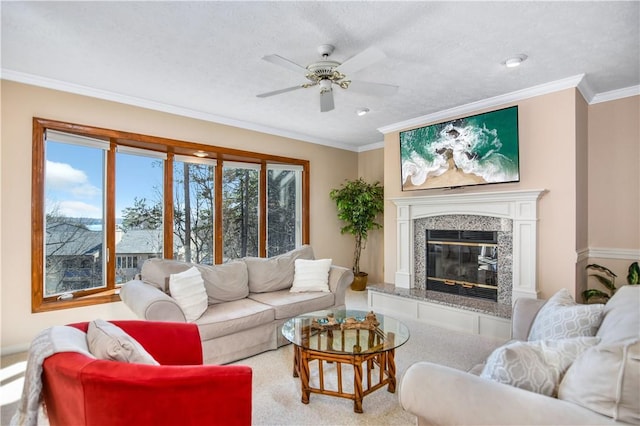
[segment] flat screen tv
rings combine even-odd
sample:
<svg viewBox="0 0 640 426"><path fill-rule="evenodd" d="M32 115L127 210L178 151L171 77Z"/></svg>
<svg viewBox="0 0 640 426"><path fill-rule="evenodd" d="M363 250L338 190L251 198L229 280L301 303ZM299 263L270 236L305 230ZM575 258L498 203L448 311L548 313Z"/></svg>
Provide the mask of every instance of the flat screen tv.
<svg viewBox="0 0 640 426"><path fill-rule="evenodd" d="M519 182L518 106L514 106L494 111L448 121L406 131L400 132L400 154L403 191L439 188L452 188L464 186L514 182Z"/></svg>

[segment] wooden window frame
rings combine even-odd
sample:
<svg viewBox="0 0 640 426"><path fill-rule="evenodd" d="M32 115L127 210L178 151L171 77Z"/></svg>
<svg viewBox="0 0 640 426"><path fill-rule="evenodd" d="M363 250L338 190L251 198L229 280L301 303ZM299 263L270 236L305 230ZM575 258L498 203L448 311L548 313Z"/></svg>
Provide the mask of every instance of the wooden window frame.
<svg viewBox="0 0 640 426"><path fill-rule="evenodd" d="M209 158L217 161L215 184L214 260L216 264L222 263L222 166L225 161L243 162L261 165L259 203L260 208L259 227L259 256L266 256L266 184L266 169L269 164L288 164L302 166L302 244L309 244L309 206L310 202L309 161L242 150L103 128L33 117L32 139L32 207L31 216L32 236L31 240L32 250L31 279L32 313L72 308L119 301L119 286L115 284L115 264L116 260L115 245L115 146L124 146L160 152L167 155L164 170L164 257L170 260L173 256L173 164L175 155L195 156L204 152ZM74 292L74 298L70 300L59 300L57 296L44 297L43 288L44 281L45 165L45 134L48 129L109 141L112 148L107 152L106 213L105 225L106 233L106 288L78 291Z"/></svg>

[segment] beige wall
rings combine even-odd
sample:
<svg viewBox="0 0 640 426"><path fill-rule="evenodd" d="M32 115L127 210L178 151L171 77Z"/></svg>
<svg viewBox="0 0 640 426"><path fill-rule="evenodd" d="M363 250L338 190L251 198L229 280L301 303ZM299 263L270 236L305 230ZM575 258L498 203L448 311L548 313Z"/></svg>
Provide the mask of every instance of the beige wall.
<svg viewBox="0 0 640 426"><path fill-rule="evenodd" d="M576 164L576 249L577 257L575 279L576 287L576 295L579 295L586 289L587 274L585 268L588 263L586 255L583 253L588 253L588 105L582 96L578 95L576 99L576 150L575 152ZM581 300L579 296L577 300Z"/></svg>
<svg viewBox="0 0 640 426"><path fill-rule="evenodd" d="M640 95L612 101L589 105L588 142L589 157L588 162L589 173L588 178L589 191L588 244L591 250L604 252L607 257L590 256L589 262L601 264L610 268L618 275L617 285L626 283L627 268L632 261L638 260L640 248ZM597 287L595 280L591 279L590 286ZM624 257L617 260L610 257Z"/></svg>
<svg viewBox="0 0 640 426"><path fill-rule="evenodd" d="M520 161L521 182L517 183L465 188L449 191L438 190L401 192L400 185L399 131L385 135L385 184L387 197L402 197L446 193L504 191L509 190L544 189L548 191L539 202L538 268L537 273L541 297L548 297L561 288L567 288L572 294L576 293L577 247L585 242L582 232L586 232L586 216L580 215L580 220L576 220L578 207L583 208L586 204L586 187L576 181L584 178L586 167L576 162L586 160L586 105L577 90L570 89L517 102L519 109ZM393 203L387 201L385 219L385 280L392 282L396 268L395 246L396 242L395 209Z"/></svg>
<svg viewBox="0 0 640 426"><path fill-rule="evenodd" d="M23 349L39 331L49 326L100 318L107 319L134 317L122 302L54 312L32 314L30 287L30 237L32 117L39 117L227 147L310 160L311 198L310 202L311 220L310 239L317 257L331 258L338 264L351 267L352 245L350 239L339 234L340 224L336 216L335 206L328 196L329 191L347 179L357 178L358 153L255 132L121 104L2 80L1 90L2 119L1 194L2 207L0 245L2 253L0 279L2 332L1 339L3 353Z"/></svg>
<svg viewBox="0 0 640 426"><path fill-rule="evenodd" d="M361 254L361 269L369 274L368 283L380 283L384 282L384 248L383 241L384 234L383 230L375 230L370 232L366 247ZM384 148L361 152L358 157L358 175L367 181L372 183L378 181L384 185ZM381 216L378 222L384 225L383 216Z"/></svg>

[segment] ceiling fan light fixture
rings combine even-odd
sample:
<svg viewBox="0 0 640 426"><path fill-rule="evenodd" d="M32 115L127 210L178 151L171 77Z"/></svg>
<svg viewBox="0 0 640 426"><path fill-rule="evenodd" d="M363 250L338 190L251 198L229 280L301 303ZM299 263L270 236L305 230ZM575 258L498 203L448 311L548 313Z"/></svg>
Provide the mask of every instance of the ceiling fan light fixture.
<svg viewBox="0 0 640 426"><path fill-rule="evenodd" d="M365 107L364 108L360 108L356 110L356 114L359 116L363 116L369 113L370 111L370 109Z"/></svg>
<svg viewBox="0 0 640 426"><path fill-rule="evenodd" d="M323 91L329 91L331 90L332 82L330 79L321 79L319 83L322 92Z"/></svg>
<svg viewBox="0 0 640 426"><path fill-rule="evenodd" d="M504 62L504 65L508 68L514 68L519 66L527 59L527 55L521 54L507 58Z"/></svg>

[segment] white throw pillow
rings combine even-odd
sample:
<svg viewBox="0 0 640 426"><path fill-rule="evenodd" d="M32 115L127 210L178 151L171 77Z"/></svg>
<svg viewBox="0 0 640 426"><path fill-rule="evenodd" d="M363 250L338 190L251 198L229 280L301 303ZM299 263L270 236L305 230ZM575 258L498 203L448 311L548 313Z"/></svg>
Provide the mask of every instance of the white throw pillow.
<svg viewBox="0 0 640 426"><path fill-rule="evenodd" d="M564 374L578 356L583 352L598 343L600 339L596 337L578 337L569 339L527 342L515 341L498 348L489 356L480 377L549 396L556 396L559 384Z"/></svg>
<svg viewBox="0 0 640 426"><path fill-rule="evenodd" d="M171 274L169 280L170 294L175 300L182 310L188 322L192 322L199 318L207 309L208 305L208 298L201 273L196 267L193 267L183 272L176 274Z"/></svg>
<svg viewBox="0 0 640 426"><path fill-rule="evenodd" d="M146 351L143 346L119 327L109 322L98 319L89 323L86 337L89 350L96 357L100 359L142 364L159 365L159 363Z"/></svg>
<svg viewBox="0 0 640 426"><path fill-rule="evenodd" d="M578 357L566 373L559 387L558 399L567 400L596 412L610 417L617 421L633 424L640 424L640 340L636 338L625 341L608 344L604 342L586 351Z"/></svg>
<svg viewBox="0 0 640 426"><path fill-rule="evenodd" d="M278 291L279 290L290 289L294 278L295 266L295 260L299 259L314 260L313 248L309 245L304 245L298 248L271 258L249 257L242 258L247 265L249 291L252 293L261 293Z"/></svg>
<svg viewBox="0 0 640 426"><path fill-rule="evenodd" d="M296 259L293 284L289 292L310 292L314 291L325 292L330 292L328 282L329 271L332 263L332 259L307 260L303 259Z"/></svg>
<svg viewBox="0 0 640 426"><path fill-rule="evenodd" d="M550 298L540 310L534 320L528 337L528 341L563 339L582 336L594 336L602 322L604 304L591 304L589 305L577 304L566 289L562 289Z"/></svg>

